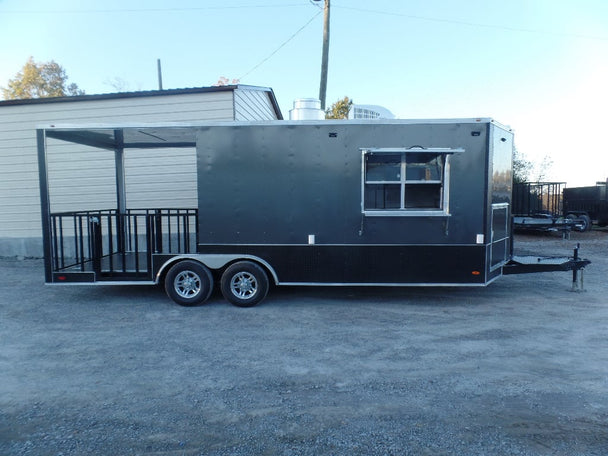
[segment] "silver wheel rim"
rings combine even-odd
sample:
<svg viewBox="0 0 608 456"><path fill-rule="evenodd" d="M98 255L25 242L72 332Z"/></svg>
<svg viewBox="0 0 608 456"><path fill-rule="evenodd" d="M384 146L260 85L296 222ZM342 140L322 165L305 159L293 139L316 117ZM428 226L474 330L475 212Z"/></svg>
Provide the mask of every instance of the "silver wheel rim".
<svg viewBox="0 0 608 456"><path fill-rule="evenodd" d="M230 284L230 289L233 295L241 299L249 299L253 297L258 291L258 283L254 275L250 273L246 272L239 272L232 277Z"/></svg>
<svg viewBox="0 0 608 456"><path fill-rule="evenodd" d="M194 297L200 293L201 289L201 280L198 274L188 270L179 273L176 277L174 281L174 288L176 292L180 297L189 299Z"/></svg>

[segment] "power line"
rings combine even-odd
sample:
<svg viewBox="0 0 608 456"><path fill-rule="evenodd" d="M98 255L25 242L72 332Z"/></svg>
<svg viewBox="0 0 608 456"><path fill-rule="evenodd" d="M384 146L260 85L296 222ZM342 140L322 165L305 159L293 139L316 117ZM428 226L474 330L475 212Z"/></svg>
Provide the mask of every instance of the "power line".
<svg viewBox="0 0 608 456"><path fill-rule="evenodd" d="M238 78L240 80L247 76L267 61L273 56L281 49L301 32L321 14L323 13L323 10L320 10L307 22L301 27L278 47L270 54L249 70L242 76Z"/></svg>
<svg viewBox="0 0 608 456"><path fill-rule="evenodd" d="M304 5L301 3L292 3L288 4L284 3L272 4L248 5L220 6L190 7L155 8L125 9L95 9L61 10L3 10L1 14L76 14L121 13L130 13L183 12L197 11L218 10L256 9L302 7Z"/></svg>
<svg viewBox="0 0 608 456"><path fill-rule="evenodd" d="M551 31L547 31L514 27L470 22L457 20L431 17L407 14L394 12L368 9L347 6L331 5L335 8L360 12L392 16L418 20L423 21L441 23L446 23L458 25L463 25L471 27L482 27L514 32L541 34L563 37L568 37L593 40L608 41L608 37L595 36L589 35L567 33Z"/></svg>

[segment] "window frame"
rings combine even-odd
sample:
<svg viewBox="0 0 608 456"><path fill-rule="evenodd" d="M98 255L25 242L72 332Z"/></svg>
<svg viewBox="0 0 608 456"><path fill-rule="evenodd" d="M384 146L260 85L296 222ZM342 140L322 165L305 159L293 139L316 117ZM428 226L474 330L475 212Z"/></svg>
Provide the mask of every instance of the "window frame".
<svg viewBox="0 0 608 456"><path fill-rule="evenodd" d="M362 171L361 186L361 210L363 215L370 216L450 216L449 207L450 171L450 157L454 154L464 153L464 148L442 148L436 147L426 148L416 147L414 148L361 148ZM443 162L441 179L429 181L425 180L408 180L406 166L408 154L435 154L443 156ZM366 157L373 153L384 154L400 154L400 181L366 181L367 174ZM390 209L370 209L365 207L365 193L366 185L377 185L380 184L400 185L400 208ZM441 193L440 208L404 208L406 186L425 185L441 185Z"/></svg>

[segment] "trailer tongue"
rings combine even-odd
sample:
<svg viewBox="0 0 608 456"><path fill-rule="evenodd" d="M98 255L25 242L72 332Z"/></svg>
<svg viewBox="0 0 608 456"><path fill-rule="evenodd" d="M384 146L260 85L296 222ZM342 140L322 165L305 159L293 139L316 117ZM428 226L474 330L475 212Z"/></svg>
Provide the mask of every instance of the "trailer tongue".
<svg viewBox="0 0 608 456"><path fill-rule="evenodd" d="M574 249L574 256L570 257L554 257L528 256L513 256L509 262L503 267L502 274L524 274L540 272L571 271L578 271L585 268L591 261L578 257L578 247Z"/></svg>
<svg viewBox="0 0 608 456"><path fill-rule="evenodd" d="M547 272L566 271L576 271L582 269L591 263L590 260L571 257L548 257L526 256L513 256L511 260L503 267L503 275L514 274Z"/></svg>
<svg viewBox="0 0 608 456"><path fill-rule="evenodd" d="M530 256L512 256L511 260L503 267L503 275L516 274L563 271L572 271L572 291L583 291L583 269L592 262L588 260L579 258L580 243L574 249L572 257L552 257Z"/></svg>

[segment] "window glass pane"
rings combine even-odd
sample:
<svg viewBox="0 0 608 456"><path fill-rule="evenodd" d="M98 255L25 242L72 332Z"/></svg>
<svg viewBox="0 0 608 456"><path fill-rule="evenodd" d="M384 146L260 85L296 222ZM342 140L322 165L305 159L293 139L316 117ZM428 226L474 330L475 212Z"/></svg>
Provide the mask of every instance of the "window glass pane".
<svg viewBox="0 0 608 456"><path fill-rule="evenodd" d="M502 239L507 237L508 233L508 208L493 208L492 213L492 223L493 239Z"/></svg>
<svg viewBox="0 0 608 456"><path fill-rule="evenodd" d="M364 205L365 209L401 209L401 184L369 184L365 186L365 200Z"/></svg>
<svg viewBox="0 0 608 456"><path fill-rule="evenodd" d="M492 257L491 266L495 266L506 261L507 261L507 253L509 250L509 240L510 239L506 238L501 241L496 242L492 244L491 248L492 252Z"/></svg>
<svg viewBox="0 0 608 456"><path fill-rule="evenodd" d="M446 156L442 153L421 151L412 152L383 152L369 153L365 155L365 176L363 202L364 210L416 212L417 211L435 211L443 209L444 185Z"/></svg>
<svg viewBox="0 0 608 456"><path fill-rule="evenodd" d="M442 181L443 158L442 155L423 153L411 153L406 155L406 180L429 181Z"/></svg>
<svg viewBox="0 0 608 456"><path fill-rule="evenodd" d="M407 184L405 187L405 198L404 207L407 208L430 209L441 209L441 184Z"/></svg>
<svg viewBox="0 0 608 456"><path fill-rule="evenodd" d="M370 154L366 156L366 181L389 182L399 182L401 178L401 154L395 154Z"/></svg>

